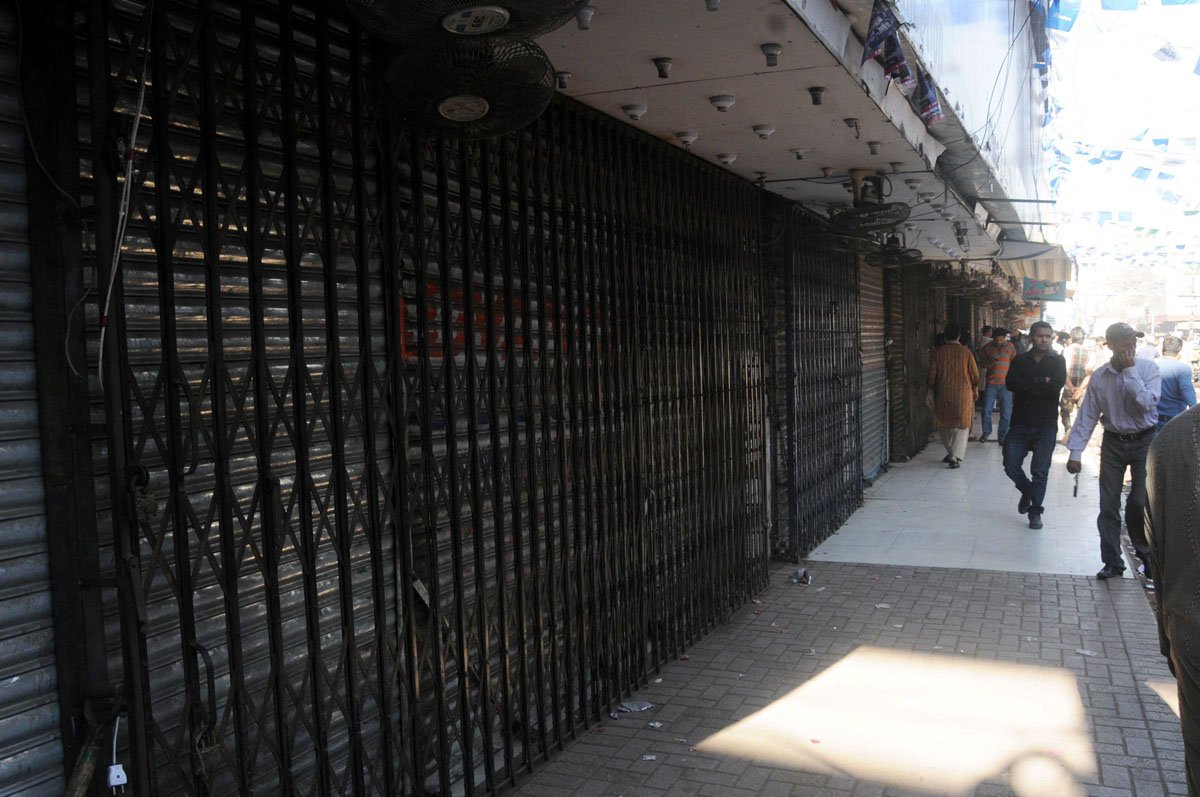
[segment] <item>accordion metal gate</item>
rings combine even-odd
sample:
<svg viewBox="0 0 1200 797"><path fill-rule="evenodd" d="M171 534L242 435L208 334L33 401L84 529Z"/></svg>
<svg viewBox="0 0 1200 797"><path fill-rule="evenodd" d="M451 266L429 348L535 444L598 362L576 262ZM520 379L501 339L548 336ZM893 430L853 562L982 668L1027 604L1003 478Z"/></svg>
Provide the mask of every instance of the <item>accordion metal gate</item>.
<svg viewBox="0 0 1200 797"><path fill-rule="evenodd" d="M110 275L123 182L115 155L128 147L145 69L147 89L113 303L88 308L93 353L106 316L101 394L107 436L95 442L103 552L111 669L123 679L130 733L122 738L140 794L492 792L516 781L763 586L769 552L765 368L759 247L761 191L566 100L521 134L475 143L423 135L391 123L373 99L370 52L361 33L321 4L87 0L78 12L83 192L96 208L95 244L83 257L102 287Z"/></svg>
<svg viewBox="0 0 1200 797"><path fill-rule="evenodd" d="M820 222L789 202L771 199L764 214L764 262L767 290L764 300L770 314L766 345L772 366L769 384L772 437L773 556L786 561L798 561L835 531L862 502L862 436L860 426L863 393L861 360L858 268L853 257L813 251L807 241L823 229Z"/></svg>

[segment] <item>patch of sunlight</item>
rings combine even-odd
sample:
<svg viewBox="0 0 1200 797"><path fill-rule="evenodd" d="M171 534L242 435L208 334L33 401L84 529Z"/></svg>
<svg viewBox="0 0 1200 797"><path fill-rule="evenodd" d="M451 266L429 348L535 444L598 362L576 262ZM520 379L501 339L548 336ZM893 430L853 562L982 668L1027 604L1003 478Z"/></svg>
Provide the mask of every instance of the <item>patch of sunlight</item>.
<svg viewBox="0 0 1200 797"><path fill-rule="evenodd" d="M1179 718L1180 710L1178 699L1178 691L1176 682L1172 681L1167 681L1149 680L1146 683Z"/></svg>
<svg viewBox="0 0 1200 797"><path fill-rule="evenodd" d="M794 769L843 775L931 793L962 793L1009 769L1011 786L1017 794L1062 797L1083 793L1076 780L1095 775L1097 766L1074 675L1064 670L863 647L771 705L703 740L699 749Z"/></svg>

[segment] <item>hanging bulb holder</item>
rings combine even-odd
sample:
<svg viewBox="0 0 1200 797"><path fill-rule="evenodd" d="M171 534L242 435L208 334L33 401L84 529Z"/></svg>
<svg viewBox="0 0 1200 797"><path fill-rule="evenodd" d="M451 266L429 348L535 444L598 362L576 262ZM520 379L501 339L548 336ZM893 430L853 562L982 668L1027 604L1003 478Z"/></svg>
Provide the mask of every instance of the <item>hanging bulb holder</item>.
<svg viewBox="0 0 1200 797"><path fill-rule="evenodd" d="M782 47L777 43L765 43L759 47L765 57L767 67L772 68L777 67L779 62L779 57L782 51Z"/></svg>
<svg viewBox="0 0 1200 797"><path fill-rule="evenodd" d="M590 29L591 23L596 9L590 5L585 5L579 9L576 15L577 28L582 31L586 31Z"/></svg>
<svg viewBox="0 0 1200 797"><path fill-rule="evenodd" d="M869 151L871 155L878 155L880 150L881 142L875 141L869 141L867 143Z"/></svg>
<svg viewBox="0 0 1200 797"><path fill-rule="evenodd" d="M811 149L807 148L794 148L789 150L796 160L803 160L805 155L811 152Z"/></svg>
<svg viewBox="0 0 1200 797"><path fill-rule="evenodd" d="M710 96L709 101L719 112L727 112L734 106L736 99L735 95L724 94Z"/></svg>
<svg viewBox="0 0 1200 797"><path fill-rule="evenodd" d="M807 89L811 99L812 105L817 106L822 105L824 95L826 88L822 86L812 86Z"/></svg>
<svg viewBox="0 0 1200 797"><path fill-rule="evenodd" d="M657 69L658 77L661 79L667 79L669 76L671 68L673 64L673 59L668 57L659 57L652 59L652 61Z"/></svg>
<svg viewBox="0 0 1200 797"><path fill-rule="evenodd" d="M565 90L568 86L568 82L574 75L568 71L558 71L555 73L557 88L560 90Z"/></svg>
<svg viewBox="0 0 1200 797"><path fill-rule="evenodd" d="M728 166L733 164L737 159L738 155L735 153L721 153L716 155L717 161L723 165Z"/></svg>
<svg viewBox="0 0 1200 797"><path fill-rule="evenodd" d="M889 166L891 169L893 174L898 174L903 166L903 162L897 162L889 162Z"/></svg>
<svg viewBox="0 0 1200 797"><path fill-rule="evenodd" d="M856 140L861 137L861 130L859 120L852 117L843 119L843 123L850 129L854 130Z"/></svg>
<svg viewBox="0 0 1200 797"><path fill-rule="evenodd" d="M686 150L690 150L690 146L699 138L698 133L693 131L681 131L674 134L676 138L684 148Z"/></svg>
<svg viewBox="0 0 1200 797"><path fill-rule="evenodd" d="M760 139L765 140L769 139L776 129L773 125L767 124L757 124L752 127L752 130Z"/></svg>
<svg viewBox="0 0 1200 797"><path fill-rule="evenodd" d="M646 105L641 103L625 104L621 108L628 118L634 121L640 121L648 109Z"/></svg>
<svg viewBox="0 0 1200 797"><path fill-rule="evenodd" d="M832 167L825 166L820 168L821 173L823 178L827 179L832 177L834 170Z"/></svg>

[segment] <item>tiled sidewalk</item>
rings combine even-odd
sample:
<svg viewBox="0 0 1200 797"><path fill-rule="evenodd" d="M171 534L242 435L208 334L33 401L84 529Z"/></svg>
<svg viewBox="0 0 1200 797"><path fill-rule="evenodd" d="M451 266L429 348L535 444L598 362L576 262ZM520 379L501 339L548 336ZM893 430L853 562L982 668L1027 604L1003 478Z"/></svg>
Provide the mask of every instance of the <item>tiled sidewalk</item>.
<svg viewBox="0 0 1200 797"><path fill-rule="evenodd" d="M815 578L810 587L789 584L790 565L776 567L762 604L747 605L635 696L655 705L644 713L624 713L575 742L521 786L518 795L823 795L1014 794L1011 763L1033 749L1057 776L1079 773L1075 787L1043 779L1040 794L1064 797L1074 792L1102 797L1187 794L1177 717L1151 685L1170 698L1174 684L1159 653L1153 613L1137 578L1098 582L1090 574L1095 551L1095 488L1085 476L1076 500L1057 460L1051 486L1057 517L1040 534L1021 527L991 445L947 477L932 444L915 461L898 466L869 492L867 506L805 564ZM942 516L913 520L953 494L962 502ZM704 740L770 706L753 727L740 726L697 749ZM991 484L998 495L991 502L969 500Z"/></svg>

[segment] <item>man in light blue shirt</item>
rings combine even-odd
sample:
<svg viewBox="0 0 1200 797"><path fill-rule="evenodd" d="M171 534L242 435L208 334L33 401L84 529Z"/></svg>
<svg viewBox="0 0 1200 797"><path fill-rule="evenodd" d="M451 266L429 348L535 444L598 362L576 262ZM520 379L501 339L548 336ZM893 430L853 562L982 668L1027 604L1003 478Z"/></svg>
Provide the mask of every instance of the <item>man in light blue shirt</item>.
<svg viewBox="0 0 1200 797"><path fill-rule="evenodd" d="M1162 378L1161 395L1158 405L1158 430L1162 429L1168 421L1195 405L1197 401L1192 381L1192 371L1190 365L1181 362L1180 356L1183 346L1183 340L1174 336L1168 336L1163 340L1161 357L1156 362Z"/></svg>
<svg viewBox="0 0 1200 797"><path fill-rule="evenodd" d="M1132 471L1132 488L1125 507L1125 524L1136 553L1143 563L1147 579L1152 573L1144 527L1146 456L1157 428L1161 381L1159 369L1154 361L1135 358L1136 340L1144 335L1123 323L1115 323L1106 330L1105 339L1112 352L1111 361L1095 368L1068 441L1069 459L1066 466L1069 473L1076 474L1081 471L1081 456L1098 422L1104 427L1100 471L1100 511L1097 522L1103 567L1096 575L1101 579L1121 576L1125 570L1120 544L1121 521L1120 502L1126 469Z"/></svg>

